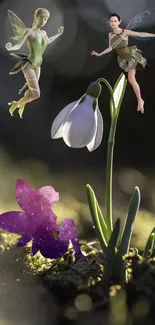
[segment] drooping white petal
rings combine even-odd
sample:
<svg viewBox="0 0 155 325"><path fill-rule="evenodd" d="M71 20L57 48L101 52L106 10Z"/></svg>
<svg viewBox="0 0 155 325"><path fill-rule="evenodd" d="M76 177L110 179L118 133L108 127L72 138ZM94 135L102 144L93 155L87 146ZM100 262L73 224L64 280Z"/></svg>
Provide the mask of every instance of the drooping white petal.
<svg viewBox="0 0 155 325"><path fill-rule="evenodd" d="M64 108L62 109L58 115L57 115L52 124L51 131L51 138L55 139L60 138L63 136L63 128L62 130L63 122L64 122L66 117L77 104L80 101L78 100L76 101L75 101L69 104Z"/></svg>
<svg viewBox="0 0 155 325"><path fill-rule="evenodd" d="M123 73L122 76L119 81L114 90L113 95L116 109L118 107L121 96L123 91L125 79L125 75Z"/></svg>
<svg viewBox="0 0 155 325"><path fill-rule="evenodd" d="M93 108L93 104L94 98L88 95L87 95L85 99L82 103L78 105L68 114L64 124L63 125L63 138L66 144L70 147L77 148L81 148L87 146L90 142L94 136L96 123L95 120L95 116Z"/></svg>
<svg viewBox="0 0 155 325"><path fill-rule="evenodd" d="M99 146L102 140L103 134L103 120L102 115L99 109L98 104L97 107L95 111L96 128L94 135L91 141L87 146L88 150L92 152L94 150Z"/></svg>

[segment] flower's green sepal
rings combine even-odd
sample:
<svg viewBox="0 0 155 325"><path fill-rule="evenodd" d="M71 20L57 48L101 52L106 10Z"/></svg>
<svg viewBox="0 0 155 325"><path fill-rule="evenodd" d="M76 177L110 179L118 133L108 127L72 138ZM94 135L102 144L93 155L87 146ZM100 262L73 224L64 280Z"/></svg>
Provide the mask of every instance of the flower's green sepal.
<svg viewBox="0 0 155 325"><path fill-rule="evenodd" d="M145 248L143 253L143 257L146 258L150 255L152 255L153 249L154 251L155 241L155 227L154 227L151 232L146 243Z"/></svg>
<svg viewBox="0 0 155 325"><path fill-rule="evenodd" d="M92 97L97 98L99 97L101 92L102 88L101 84L95 81L95 82L90 83L90 85L88 87L86 91L86 94Z"/></svg>
<svg viewBox="0 0 155 325"><path fill-rule="evenodd" d="M107 227L105 222L101 211L98 204L95 194L93 190L89 184L86 185L88 200L89 206L95 229L97 237L100 243L103 252L105 252L107 247Z"/></svg>

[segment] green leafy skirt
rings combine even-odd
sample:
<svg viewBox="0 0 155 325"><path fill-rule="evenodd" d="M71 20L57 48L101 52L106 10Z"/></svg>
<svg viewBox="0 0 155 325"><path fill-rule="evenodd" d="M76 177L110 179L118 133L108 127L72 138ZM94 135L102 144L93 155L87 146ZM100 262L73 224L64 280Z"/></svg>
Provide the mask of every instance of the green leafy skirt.
<svg viewBox="0 0 155 325"><path fill-rule="evenodd" d="M123 55L119 54L119 49L116 50L118 54L117 59L119 65L121 69L122 69L126 72L127 72L132 69L144 69L147 65L147 59L142 56L142 52L135 46L131 46L133 47L128 47L128 54L127 52L125 56L123 59ZM124 50L123 47L122 50Z"/></svg>
<svg viewBox="0 0 155 325"><path fill-rule="evenodd" d="M11 53L9 54L17 58L21 58L20 59L15 65L11 71L9 73L10 75L15 74L19 72L25 68L29 63L33 69L33 66L32 61L28 59L28 55L20 53Z"/></svg>

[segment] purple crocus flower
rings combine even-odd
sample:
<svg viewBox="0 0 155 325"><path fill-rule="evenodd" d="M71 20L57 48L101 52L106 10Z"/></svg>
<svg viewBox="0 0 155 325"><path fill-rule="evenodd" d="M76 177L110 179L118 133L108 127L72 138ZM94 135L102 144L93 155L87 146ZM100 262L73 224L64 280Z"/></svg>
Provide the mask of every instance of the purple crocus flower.
<svg viewBox="0 0 155 325"><path fill-rule="evenodd" d="M70 239L75 249L75 252L78 257L82 256L78 240L76 228L74 220L67 218L63 219L61 226L56 225L57 217L51 209L52 203L59 200L59 193L54 190L51 186L46 186L36 190L28 183L22 180L18 179L16 183L16 200L23 212L15 211L6 212L0 215L0 228L9 232L16 233L23 233L22 237L18 240L17 246L23 246L27 244L32 239L32 252L34 256L39 250L43 256L47 258L56 258L64 255L67 250L69 243Z"/></svg>

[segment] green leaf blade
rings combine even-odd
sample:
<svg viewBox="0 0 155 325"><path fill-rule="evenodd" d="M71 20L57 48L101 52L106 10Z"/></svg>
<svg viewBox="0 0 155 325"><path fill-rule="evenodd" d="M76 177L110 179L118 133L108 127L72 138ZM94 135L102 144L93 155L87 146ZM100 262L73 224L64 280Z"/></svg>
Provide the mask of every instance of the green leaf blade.
<svg viewBox="0 0 155 325"><path fill-rule="evenodd" d="M152 252L154 247L155 239L155 227L154 227L151 232L147 240L144 250L143 254L143 258L147 258L150 250Z"/></svg>
<svg viewBox="0 0 155 325"><path fill-rule="evenodd" d="M115 269L115 275L119 281L121 283L125 281L126 277L125 267L124 265L123 256L128 253L129 249L130 241L132 233L133 224L135 220L136 216L137 213L139 209L140 199L140 192L138 187L135 187L135 189L130 200L129 204L128 211L125 224L123 229L121 238L116 258Z"/></svg>
<svg viewBox="0 0 155 325"><path fill-rule="evenodd" d="M95 194L93 190L89 184L86 185L88 199L89 205L90 210L94 225L97 237L100 243L102 249L105 253L107 246L107 227L103 217L97 201Z"/></svg>
<svg viewBox="0 0 155 325"><path fill-rule="evenodd" d="M120 219L118 218L115 223L114 226L111 236L109 240L108 246L106 252L106 257L104 263L104 270L103 285L104 289L106 289L110 280L111 276L112 276L113 268L115 262L116 250L116 246L119 234L120 228Z"/></svg>

